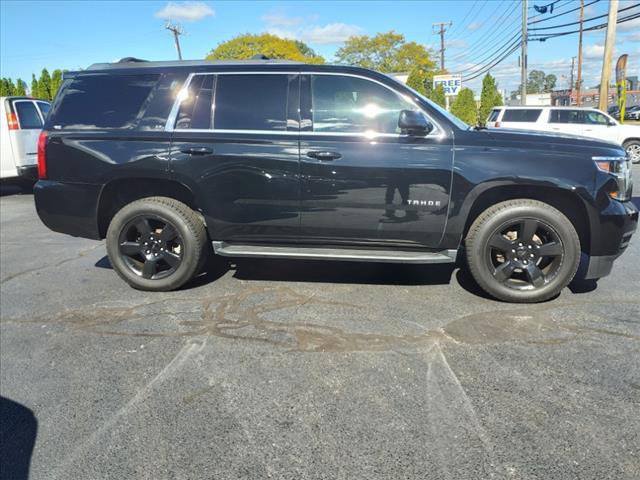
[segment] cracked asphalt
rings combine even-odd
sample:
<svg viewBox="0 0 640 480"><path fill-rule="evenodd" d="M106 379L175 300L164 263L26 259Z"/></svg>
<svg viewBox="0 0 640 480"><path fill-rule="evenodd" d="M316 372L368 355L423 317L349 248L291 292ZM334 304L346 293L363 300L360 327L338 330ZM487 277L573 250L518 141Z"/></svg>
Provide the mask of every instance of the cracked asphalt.
<svg viewBox="0 0 640 480"><path fill-rule="evenodd" d="M32 196L4 190L0 202L0 385L2 478L65 479L546 479L639 479L640 473L640 242L635 238L608 278L574 285L552 301L537 305L505 304L483 297L465 273L444 265L423 267L329 262L258 261L218 262L210 272L176 293L141 293L126 286L109 267L103 243L63 236L47 230L36 216Z"/></svg>

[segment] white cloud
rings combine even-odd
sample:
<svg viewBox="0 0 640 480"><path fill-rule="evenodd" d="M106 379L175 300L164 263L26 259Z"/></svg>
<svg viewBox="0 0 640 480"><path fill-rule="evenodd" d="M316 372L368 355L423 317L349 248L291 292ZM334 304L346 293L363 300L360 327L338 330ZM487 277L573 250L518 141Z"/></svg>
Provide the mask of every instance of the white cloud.
<svg viewBox="0 0 640 480"><path fill-rule="evenodd" d="M170 2L162 9L155 13L155 17L171 20L176 20L192 22L200 20L206 17L215 15L215 11L210 6L203 2L189 1L176 3Z"/></svg>
<svg viewBox="0 0 640 480"><path fill-rule="evenodd" d="M482 27L482 22L473 22L469 24L467 28L469 31L473 32L477 30Z"/></svg>
<svg viewBox="0 0 640 480"><path fill-rule="evenodd" d="M583 51L583 57L586 59L602 59L604 54L604 44L594 44L585 47Z"/></svg>
<svg viewBox="0 0 640 480"><path fill-rule="evenodd" d="M449 40L445 40L445 45L447 48L456 49L463 49L468 47L468 43L465 40L461 39L453 39Z"/></svg>
<svg viewBox="0 0 640 480"><path fill-rule="evenodd" d="M363 29L359 26L341 23L334 23L323 26L315 26L304 30L302 34L302 40L318 44L332 44L343 43L350 37L363 33Z"/></svg>
<svg viewBox="0 0 640 480"><path fill-rule="evenodd" d="M338 44L342 43L352 36L361 34L365 31L360 27L356 25L341 23L334 23L323 25L314 24L318 19L317 15L302 17L291 17L282 12L271 12L260 17L266 23L266 27L267 32L280 37L299 40L310 43L317 44Z"/></svg>
<svg viewBox="0 0 640 480"><path fill-rule="evenodd" d="M640 18L636 18L617 25L617 31L622 32L637 32L640 28ZM623 12L622 15L627 14L632 12Z"/></svg>

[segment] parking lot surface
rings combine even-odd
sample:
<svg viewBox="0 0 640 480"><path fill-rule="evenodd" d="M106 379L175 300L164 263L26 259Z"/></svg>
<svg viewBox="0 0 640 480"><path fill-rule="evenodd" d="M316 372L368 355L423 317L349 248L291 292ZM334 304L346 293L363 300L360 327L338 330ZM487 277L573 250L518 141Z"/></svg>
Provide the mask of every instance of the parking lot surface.
<svg viewBox="0 0 640 480"><path fill-rule="evenodd" d="M554 300L538 305L508 305L486 298L463 271L446 266L413 266L328 262L259 261L219 262L214 270L175 293L148 293L131 290L110 268L103 243L74 238L47 231L36 216L32 195L4 193L0 201L1 268L0 385L6 479L28 474L34 479L260 479L487 479L638 479L640 472L640 243L637 237L607 279L573 285Z"/></svg>

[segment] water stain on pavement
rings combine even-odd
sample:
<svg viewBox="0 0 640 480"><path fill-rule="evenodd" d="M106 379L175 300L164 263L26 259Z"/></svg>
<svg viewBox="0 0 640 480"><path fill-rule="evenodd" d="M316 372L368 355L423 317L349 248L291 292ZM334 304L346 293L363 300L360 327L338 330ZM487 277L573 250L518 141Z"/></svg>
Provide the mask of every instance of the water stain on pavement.
<svg viewBox="0 0 640 480"><path fill-rule="evenodd" d="M219 297L191 298L169 298L132 306L98 306L91 308L65 310L52 317L1 319L4 321L60 324L98 334L149 337L181 337L209 336L262 343L298 352L334 352L422 350L441 343L476 345L519 341L551 345L564 343L582 334L601 335L613 335L636 341L640 340L640 336L620 331L574 325L553 319L552 311L571 308L572 304L558 302L536 306L529 305L510 310L504 309L470 314L450 321L440 328L427 330L418 334L395 335L354 331L324 323L305 321L313 309L332 309L339 316L347 310L350 322L361 319L358 326L367 326L369 306L326 300L312 295L300 293L289 287L262 287L245 285L238 293ZM323 316L316 312L315 317Z"/></svg>

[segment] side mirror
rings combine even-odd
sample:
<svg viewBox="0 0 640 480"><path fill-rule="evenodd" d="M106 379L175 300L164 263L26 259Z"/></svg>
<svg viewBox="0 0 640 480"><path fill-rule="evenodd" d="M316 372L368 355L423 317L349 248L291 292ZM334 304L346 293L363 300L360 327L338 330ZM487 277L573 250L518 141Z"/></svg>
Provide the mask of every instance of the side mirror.
<svg viewBox="0 0 640 480"><path fill-rule="evenodd" d="M421 112L410 110L402 110L399 115L398 126L403 133L416 136L423 136L428 134L432 131L434 127Z"/></svg>

